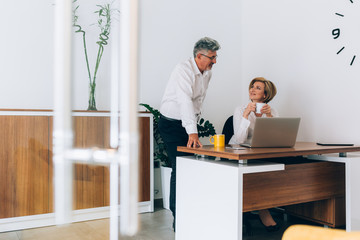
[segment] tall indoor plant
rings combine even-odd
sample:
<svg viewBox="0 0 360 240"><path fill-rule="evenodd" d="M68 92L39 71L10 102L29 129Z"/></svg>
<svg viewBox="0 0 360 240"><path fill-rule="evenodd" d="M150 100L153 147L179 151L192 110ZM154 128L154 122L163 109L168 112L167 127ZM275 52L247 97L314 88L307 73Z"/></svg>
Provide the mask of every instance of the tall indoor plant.
<svg viewBox="0 0 360 240"><path fill-rule="evenodd" d="M93 13L96 13L98 18L97 24L100 31L99 35L99 39L96 43L98 47L97 55L93 75L91 72L90 68L86 42L86 33L83 29L78 23L79 16L77 15L77 11L80 5L76 5L73 11L73 27L75 27L75 33L82 33L82 39L85 58L89 82L89 93L88 110L97 110L96 105L95 93L96 87L96 80L98 71L103 54L104 48L108 43L110 32L112 19L112 15L115 10L111 8L111 4L105 4L101 5L96 5L99 9ZM72 1L76 4L77 0Z"/></svg>

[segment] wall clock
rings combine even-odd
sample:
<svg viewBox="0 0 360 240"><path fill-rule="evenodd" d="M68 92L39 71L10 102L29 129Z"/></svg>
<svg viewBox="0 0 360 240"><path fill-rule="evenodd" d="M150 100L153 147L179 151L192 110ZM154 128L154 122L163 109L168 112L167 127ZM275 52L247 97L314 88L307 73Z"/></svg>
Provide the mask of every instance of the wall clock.
<svg viewBox="0 0 360 240"><path fill-rule="evenodd" d="M358 46L360 46L360 42L354 42L353 40L355 36L360 36L360 30L359 26L360 26L359 22L355 20L360 13L360 12L356 14L356 9L358 9L359 3L354 0L346 0L347 7L342 10L335 13L337 20L339 26L333 29L332 30L332 36L335 41L336 39L338 44L339 42L339 47L336 53L338 55L345 55L349 62L350 66L354 65L356 61L358 61L356 54L357 54ZM341 39L343 41L338 41Z"/></svg>

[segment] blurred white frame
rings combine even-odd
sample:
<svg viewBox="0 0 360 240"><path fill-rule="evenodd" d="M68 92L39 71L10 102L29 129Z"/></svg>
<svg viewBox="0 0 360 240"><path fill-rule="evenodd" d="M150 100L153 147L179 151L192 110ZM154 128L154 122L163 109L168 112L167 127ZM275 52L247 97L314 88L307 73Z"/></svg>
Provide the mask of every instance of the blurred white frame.
<svg viewBox="0 0 360 240"><path fill-rule="evenodd" d="M112 53L111 92L110 144L113 149L74 149L72 145L73 134L71 121L72 115L72 83L72 60L71 56L72 50L72 0L57 0L55 13L54 76L54 116L53 145L55 208L56 224L72 223L72 193L73 163L78 161L88 164L102 164L110 166L110 240L118 239L119 231L122 235L131 236L135 235L138 229L138 149L137 94L138 30L138 0L124 0L116 2L120 10L120 24L114 22L112 44L113 49ZM120 132L118 126L119 110L121 113ZM120 186L120 205L118 197L119 182ZM118 211L120 207L120 226L119 224ZM119 181L119 168L121 172Z"/></svg>

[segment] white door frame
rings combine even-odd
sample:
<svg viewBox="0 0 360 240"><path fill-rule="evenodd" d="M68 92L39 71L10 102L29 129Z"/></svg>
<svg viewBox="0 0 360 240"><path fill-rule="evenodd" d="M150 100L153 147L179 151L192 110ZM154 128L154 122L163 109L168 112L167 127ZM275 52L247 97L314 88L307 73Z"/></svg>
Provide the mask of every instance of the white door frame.
<svg viewBox="0 0 360 240"><path fill-rule="evenodd" d="M55 208L56 224L72 223L72 190L73 168L74 162L82 162L88 164L102 164L110 166L110 240L118 239L119 231L124 235L131 236L137 232L138 226L138 170L138 152L137 87L138 6L138 0L121 0L118 6L120 10L120 23L113 28L113 47L111 81L111 108L110 141L112 149L74 149L72 145L73 140L72 123L72 111L71 107L72 99L71 93L72 69L72 0L57 0L55 7L55 38L54 47L55 51L54 68L54 116L53 145ZM118 212L119 202L118 195L119 183L120 181L120 223L119 227ZM121 113L120 132L118 126L119 109ZM121 177L119 181L119 168Z"/></svg>

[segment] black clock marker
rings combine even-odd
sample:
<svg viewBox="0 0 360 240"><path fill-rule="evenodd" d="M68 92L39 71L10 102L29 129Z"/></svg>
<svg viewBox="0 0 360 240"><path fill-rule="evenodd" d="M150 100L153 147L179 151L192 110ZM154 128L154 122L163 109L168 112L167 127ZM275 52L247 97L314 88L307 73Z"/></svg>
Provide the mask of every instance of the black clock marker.
<svg viewBox="0 0 360 240"><path fill-rule="evenodd" d="M356 57L356 55L354 55L350 64L351 65L352 65Z"/></svg>
<svg viewBox="0 0 360 240"><path fill-rule="evenodd" d="M342 47L337 53L338 54L346 47Z"/></svg>
<svg viewBox="0 0 360 240"><path fill-rule="evenodd" d="M343 35L342 32L344 32L339 29L341 28L334 28L336 29L332 29L332 36L334 40L339 39L341 34L342 35ZM345 17L344 14L343 14L339 12L332 12L336 14L335 15L340 17L343 18ZM355 63L356 55L353 55L352 60L351 58L350 66L351 66ZM345 45L338 50L336 54L338 55L345 49ZM351 51L351 46L350 48L346 50L347 51L342 54L348 56L349 56L349 52ZM354 0L348 0L352 3L350 4L354 4ZM356 5L358 2L355 3Z"/></svg>
<svg viewBox="0 0 360 240"><path fill-rule="evenodd" d="M334 36L333 38L336 39L340 36L340 29L336 28L338 29L333 29L332 32L333 37Z"/></svg>

